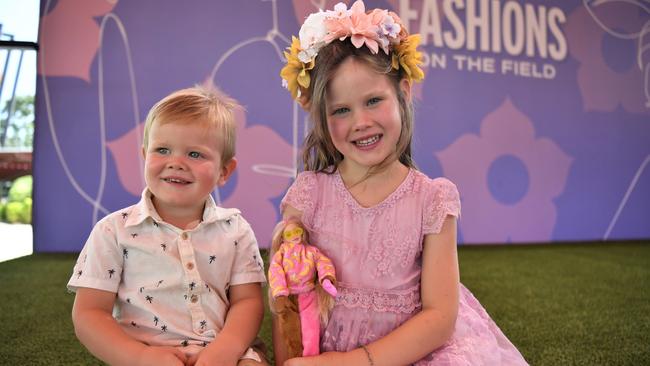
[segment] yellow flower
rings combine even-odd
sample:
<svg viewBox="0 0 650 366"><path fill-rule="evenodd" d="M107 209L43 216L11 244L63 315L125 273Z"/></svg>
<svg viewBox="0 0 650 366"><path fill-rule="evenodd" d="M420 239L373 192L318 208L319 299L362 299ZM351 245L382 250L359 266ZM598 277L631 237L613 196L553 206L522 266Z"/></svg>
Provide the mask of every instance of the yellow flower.
<svg viewBox="0 0 650 366"><path fill-rule="evenodd" d="M280 76L287 81L287 88L294 99L298 98L299 87L306 89L308 89L310 84L310 76L309 71L314 67L315 63L314 59L312 58L309 63L305 63L301 62L298 56L300 49L300 40L294 36L292 39L292 45L283 53L288 63L281 69Z"/></svg>
<svg viewBox="0 0 650 366"><path fill-rule="evenodd" d="M415 34L409 36L394 47L392 58L392 67L395 69L399 69L400 65L404 70L409 80L420 81L424 79L424 74L421 68L418 66L422 64L422 54L416 50L420 40L420 34Z"/></svg>

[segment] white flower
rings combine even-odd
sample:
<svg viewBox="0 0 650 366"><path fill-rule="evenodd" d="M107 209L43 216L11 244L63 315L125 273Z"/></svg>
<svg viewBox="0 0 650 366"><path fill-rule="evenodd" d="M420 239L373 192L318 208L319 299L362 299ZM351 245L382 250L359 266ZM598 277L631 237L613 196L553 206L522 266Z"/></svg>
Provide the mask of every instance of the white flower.
<svg viewBox="0 0 650 366"><path fill-rule="evenodd" d="M309 49L307 50L301 50L298 54L298 58L302 63L306 63L310 62L312 58L310 55Z"/></svg>
<svg viewBox="0 0 650 366"><path fill-rule="evenodd" d="M324 22L326 16L326 12L318 11L320 12L313 13L308 16L301 28L299 32L299 37L302 50L306 50L315 46L319 49L327 32Z"/></svg>
<svg viewBox="0 0 650 366"><path fill-rule="evenodd" d="M350 12L347 8L346 4L341 2L339 2L334 6L334 10L332 11L328 11L326 12L329 18L330 17L340 19L350 16Z"/></svg>
<svg viewBox="0 0 650 366"><path fill-rule="evenodd" d="M391 38L395 38L400 33L401 29L400 25L399 24L394 22L394 20L391 15L386 15L383 20L381 26L382 29L384 34Z"/></svg>

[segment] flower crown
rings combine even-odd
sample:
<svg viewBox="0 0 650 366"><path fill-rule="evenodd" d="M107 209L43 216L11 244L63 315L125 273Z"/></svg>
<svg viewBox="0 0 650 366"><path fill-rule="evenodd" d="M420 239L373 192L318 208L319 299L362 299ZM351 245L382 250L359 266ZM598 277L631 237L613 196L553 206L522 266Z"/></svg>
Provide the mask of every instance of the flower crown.
<svg viewBox="0 0 650 366"><path fill-rule="evenodd" d="M422 64L422 55L416 49L420 41L419 34L409 35L396 13L381 9L374 9L366 14L363 0L356 0L349 10L344 3L337 3L332 11L319 11L311 14L307 17L299 32L299 39L292 37L292 44L284 53L287 62L280 73L283 80L283 86L289 90L293 98L297 99L301 97L302 91L306 91L310 85L310 71L315 67L316 57L320 49L335 40L343 41L349 36L351 42L356 48L360 48L365 44L374 55L378 53L380 48L387 56L392 49L392 66L395 70L402 67L408 80L421 81L425 75L418 65Z"/></svg>

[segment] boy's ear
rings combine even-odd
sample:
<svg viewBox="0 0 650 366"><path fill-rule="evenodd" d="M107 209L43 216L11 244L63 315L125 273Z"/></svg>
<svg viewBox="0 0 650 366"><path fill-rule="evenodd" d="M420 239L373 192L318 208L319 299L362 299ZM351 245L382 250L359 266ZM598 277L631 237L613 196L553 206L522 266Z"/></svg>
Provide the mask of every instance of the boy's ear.
<svg viewBox="0 0 650 366"><path fill-rule="evenodd" d="M234 171L237 165L237 159L233 158L229 160L229 161L222 165L221 169L220 176L217 183L218 186L221 187L225 184Z"/></svg>
<svg viewBox="0 0 650 366"><path fill-rule="evenodd" d="M407 78L403 78L400 82L399 85L400 89L403 93L404 97L407 102L411 100L411 83Z"/></svg>
<svg viewBox="0 0 650 366"><path fill-rule="evenodd" d="M144 145L141 146L141 151L143 159L146 159L146 153Z"/></svg>

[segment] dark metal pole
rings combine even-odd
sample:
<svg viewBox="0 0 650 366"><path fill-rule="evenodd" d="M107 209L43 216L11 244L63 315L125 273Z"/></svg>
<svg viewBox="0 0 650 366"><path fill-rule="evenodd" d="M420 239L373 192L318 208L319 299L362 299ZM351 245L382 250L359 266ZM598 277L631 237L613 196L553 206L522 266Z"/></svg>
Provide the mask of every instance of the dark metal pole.
<svg viewBox="0 0 650 366"><path fill-rule="evenodd" d="M17 69L11 96L9 111L6 124L1 132L0 139L0 146L5 146L7 131L11 123L11 119L15 111L16 98L16 91L21 70L23 59L24 53L24 49L20 49L20 55Z"/></svg>

